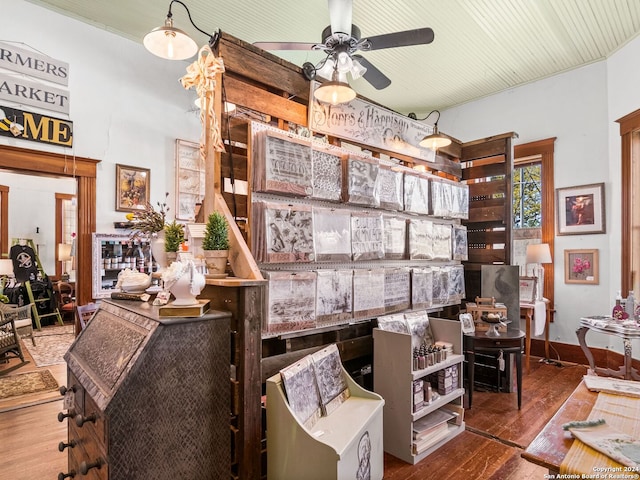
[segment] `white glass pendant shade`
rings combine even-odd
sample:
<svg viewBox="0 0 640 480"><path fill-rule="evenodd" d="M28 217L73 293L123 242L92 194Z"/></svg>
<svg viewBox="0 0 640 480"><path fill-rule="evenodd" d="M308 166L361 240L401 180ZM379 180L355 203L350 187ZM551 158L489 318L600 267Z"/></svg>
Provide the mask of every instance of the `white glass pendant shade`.
<svg viewBox="0 0 640 480"><path fill-rule="evenodd" d="M193 39L183 31L174 27L171 18L167 18L164 26L155 28L144 37L143 42L145 48L155 55L165 59L176 60L182 60L190 58L196 54L198 49L197 45Z"/></svg>

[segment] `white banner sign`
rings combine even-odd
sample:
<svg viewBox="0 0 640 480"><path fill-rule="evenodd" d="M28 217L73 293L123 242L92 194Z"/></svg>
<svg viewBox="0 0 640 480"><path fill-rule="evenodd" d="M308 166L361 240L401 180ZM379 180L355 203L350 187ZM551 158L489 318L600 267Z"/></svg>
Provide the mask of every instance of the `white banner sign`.
<svg viewBox="0 0 640 480"><path fill-rule="evenodd" d="M69 64L38 53L0 42L0 67L9 70L45 80L66 86L68 86Z"/></svg>
<svg viewBox="0 0 640 480"><path fill-rule="evenodd" d="M310 98L309 119L309 127L312 131L354 141L358 143L406 155L431 162L435 161L435 152L427 148L418 147L419 142L426 136L433 133L433 127L411 119L405 116L357 98L348 103L333 105L319 102L313 98L313 90L319 86L319 82L312 82Z"/></svg>
<svg viewBox="0 0 640 480"><path fill-rule="evenodd" d="M69 114L69 92L43 84L32 82L16 76L12 76L0 73L0 99L9 101L17 104L33 106L44 109Z"/></svg>

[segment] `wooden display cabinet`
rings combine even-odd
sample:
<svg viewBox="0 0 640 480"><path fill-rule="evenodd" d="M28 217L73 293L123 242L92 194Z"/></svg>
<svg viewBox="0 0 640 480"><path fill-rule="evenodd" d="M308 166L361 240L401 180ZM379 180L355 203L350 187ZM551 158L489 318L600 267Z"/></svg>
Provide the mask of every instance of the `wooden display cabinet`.
<svg viewBox="0 0 640 480"><path fill-rule="evenodd" d="M373 329L374 351L374 391L385 399L384 417L384 447L385 451L410 464L416 464L447 442L464 431L465 425L463 419L463 362L461 325L459 321L434 318L429 318L430 324L435 340L448 342L453 345L453 355L447 356L446 360L421 370L413 370L413 364L411 335L381 330L377 328ZM444 407L458 414L458 421L448 425L448 434L435 444L418 454L413 454L413 424L423 417ZM414 412L413 405L413 382L452 366L457 366L458 372L457 384L451 392L440 396L427 405Z"/></svg>

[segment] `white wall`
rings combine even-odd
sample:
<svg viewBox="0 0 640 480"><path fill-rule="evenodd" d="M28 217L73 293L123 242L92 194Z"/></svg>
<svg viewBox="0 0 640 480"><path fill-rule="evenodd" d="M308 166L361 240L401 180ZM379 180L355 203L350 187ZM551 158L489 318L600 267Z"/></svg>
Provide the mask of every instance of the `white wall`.
<svg viewBox="0 0 640 480"><path fill-rule="evenodd" d="M174 155L176 138L198 142L201 130L198 115L192 111L195 92L184 90L179 81L189 62L184 61L174 62L161 59L150 54L140 44L26 2L22 0L0 0L0 10L2 14L2 41L6 43L22 42L21 48L31 48L69 64L70 119L74 123L74 145L72 149L0 136L0 144L86 157L99 160L97 178L97 232L114 232L113 221L125 221L124 213L115 211L115 163L151 168L150 183L150 196L152 203L164 199L164 193L169 191L171 204L170 219L175 209L175 180ZM8 106L29 111L37 111L32 107L0 102ZM59 118L65 115L43 112Z"/></svg>
<svg viewBox="0 0 640 480"><path fill-rule="evenodd" d="M555 298L557 312L550 331L550 339L566 343L577 343L576 330L581 316L610 313L616 291L620 289L620 136L616 119L640 107L640 68L637 63L640 53L640 39L636 39L607 60L596 63L444 111L440 121L441 129L465 142L511 131L520 135L514 141L514 145L555 137L555 188L604 182L606 203L606 234L555 236ZM564 283L564 249L597 248L600 254L600 285L568 285ZM618 351L622 350L621 340L607 335L589 334L589 345L610 347Z"/></svg>

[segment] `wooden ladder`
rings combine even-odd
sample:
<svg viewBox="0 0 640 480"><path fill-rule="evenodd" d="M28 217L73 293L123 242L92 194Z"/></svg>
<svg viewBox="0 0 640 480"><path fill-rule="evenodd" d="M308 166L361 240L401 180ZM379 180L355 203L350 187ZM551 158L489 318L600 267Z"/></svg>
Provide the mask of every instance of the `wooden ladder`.
<svg viewBox="0 0 640 480"><path fill-rule="evenodd" d="M30 281L26 281L24 284L30 302L32 307L33 318L35 321L38 331L41 331L41 320L50 317L56 317L59 324L64 325L62 317L57 306L50 312L45 314L40 314L38 307L40 305L51 301L54 294L52 289L47 289L46 295L41 298L36 299ZM42 278L46 278L46 274L44 271L38 255L36 247L32 239L28 239L12 238L12 246L19 244L22 239L30 247L31 247L35 255L35 259L38 270Z"/></svg>

